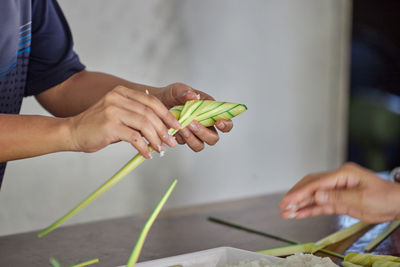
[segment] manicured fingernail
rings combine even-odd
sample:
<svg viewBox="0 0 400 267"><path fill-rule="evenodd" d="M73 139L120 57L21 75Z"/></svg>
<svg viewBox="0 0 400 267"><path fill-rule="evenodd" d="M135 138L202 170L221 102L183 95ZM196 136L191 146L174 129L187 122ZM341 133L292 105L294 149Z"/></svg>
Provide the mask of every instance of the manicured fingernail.
<svg viewBox="0 0 400 267"><path fill-rule="evenodd" d="M150 90L146 89L145 92L148 96L149 95L149 91Z"/></svg>
<svg viewBox="0 0 400 267"><path fill-rule="evenodd" d="M182 128L182 126L177 120L174 124L174 129L178 130Z"/></svg>
<svg viewBox="0 0 400 267"><path fill-rule="evenodd" d="M290 210L295 211L297 209L297 205L293 203L291 204L289 204L286 208L285 210Z"/></svg>
<svg viewBox="0 0 400 267"><path fill-rule="evenodd" d="M200 94L197 94L196 96L197 100L200 100Z"/></svg>
<svg viewBox="0 0 400 267"><path fill-rule="evenodd" d="M190 124L190 129L196 132L199 131L199 128L196 122L192 121Z"/></svg>
<svg viewBox="0 0 400 267"><path fill-rule="evenodd" d="M188 129L185 128L181 130L181 135L182 133L183 137L188 138L190 135L190 133Z"/></svg>
<svg viewBox="0 0 400 267"><path fill-rule="evenodd" d="M176 145L177 143L175 137L168 134L165 135L164 136L163 134L162 139L165 140L168 145L168 146L172 147Z"/></svg>
<svg viewBox="0 0 400 267"><path fill-rule="evenodd" d="M292 212L292 214L291 212L288 218L288 219L292 219L296 218L297 214L296 212Z"/></svg>
<svg viewBox="0 0 400 267"><path fill-rule="evenodd" d="M162 157L165 155L166 148L162 145L158 145L158 149L160 152L159 156Z"/></svg>
<svg viewBox="0 0 400 267"><path fill-rule="evenodd" d="M149 159L152 159L153 157L151 152L149 152L148 155Z"/></svg>
<svg viewBox="0 0 400 267"><path fill-rule="evenodd" d="M173 146L177 145L177 142L175 137L171 136L170 135L168 139L169 141L171 146Z"/></svg>

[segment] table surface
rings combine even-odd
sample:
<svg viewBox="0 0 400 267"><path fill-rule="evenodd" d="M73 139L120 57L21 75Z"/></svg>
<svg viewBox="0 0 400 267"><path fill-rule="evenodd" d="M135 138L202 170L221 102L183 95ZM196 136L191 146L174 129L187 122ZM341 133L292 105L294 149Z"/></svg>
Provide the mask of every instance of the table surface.
<svg viewBox="0 0 400 267"><path fill-rule="evenodd" d="M152 228L146 241L139 261L144 261L224 246L228 246L252 251L256 251L286 245L285 243L231 228L208 221L207 217L212 216L301 242L314 242L339 229L354 224L355 220L347 216L323 216L301 220L283 220L279 216L278 204L283 194L272 194L258 197L203 205L171 210L161 213ZM129 256L148 214L144 215L114 219L59 228L45 237L40 239L36 237L37 232L33 232L0 237L0 266L14 267L27 266L50 266L48 257L56 257L64 267L98 257L101 262L92 266L98 267L105 266L110 267L119 266L125 264ZM358 253L388 225L381 224L340 243L328 248L340 253L353 251ZM374 251L380 254L400 255L400 232L398 229Z"/></svg>

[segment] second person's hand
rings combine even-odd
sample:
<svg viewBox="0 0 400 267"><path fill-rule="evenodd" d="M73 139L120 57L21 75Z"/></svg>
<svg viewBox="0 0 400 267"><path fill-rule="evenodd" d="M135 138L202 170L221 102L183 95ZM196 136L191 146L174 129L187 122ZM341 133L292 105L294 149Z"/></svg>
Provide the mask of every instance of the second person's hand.
<svg viewBox="0 0 400 267"><path fill-rule="evenodd" d="M122 141L126 141L136 148L145 158L151 158L151 154L144 137L157 152L165 151L164 143L171 147L177 144L176 139L167 133L169 128L179 129L181 126L175 118L158 98L144 93L121 86L117 86L91 107L85 111L69 119L70 130L74 146L72 150L86 152L94 152L103 148L112 143Z"/></svg>
<svg viewBox="0 0 400 267"><path fill-rule="evenodd" d="M380 178L370 171L354 163L346 163L337 170L329 172L312 174L307 176L294 186L281 201L280 206L283 218L294 218L299 219L324 214L346 214L369 223L376 223L400 219L400 185Z"/></svg>

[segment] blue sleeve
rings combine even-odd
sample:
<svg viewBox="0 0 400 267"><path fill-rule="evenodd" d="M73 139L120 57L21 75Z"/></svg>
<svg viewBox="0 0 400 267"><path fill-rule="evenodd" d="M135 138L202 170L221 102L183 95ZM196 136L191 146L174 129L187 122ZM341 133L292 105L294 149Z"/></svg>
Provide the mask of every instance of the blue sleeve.
<svg viewBox="0 0 400 267"><path fill-rule="evenodd" d="M85 67L79 60L78 56L73 50L73 39L67 22L56 0L34 0L32 3L32 33L31 50L29 62L27 81L25 91L25 96L36 95L52 87L61 83L66 80L75 73L82 71Z"/></svg>

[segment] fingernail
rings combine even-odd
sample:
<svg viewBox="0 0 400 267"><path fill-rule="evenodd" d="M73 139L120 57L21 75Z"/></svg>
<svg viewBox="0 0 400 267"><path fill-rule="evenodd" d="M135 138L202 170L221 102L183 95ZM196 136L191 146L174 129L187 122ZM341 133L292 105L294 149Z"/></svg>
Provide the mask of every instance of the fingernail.
<svg viewBox="0 0 400 267"><path fill-rule="evenodd" d="M293 203L291 204L290 204L284 209L286 210L290 210L295 211L297 209L297 205Z"/></svg>
<svg viewBox="0 0 400 267"><path fill-rule="evenodd" d="M291 212L288 218L288 219L292 219L296 218L297 214L296 212L292 212L292 214Z"/></svg>
<svg viewBox="0 0 400 267"><path fill-rule="evenodd" d="M192 92L192 91L189 90L185 92L182 96L186 96L188 94Z"/></svg>
<svg viewBox="0 0 400 267"><path fill-rule="evenodd" d="M150 90L146 89L145 92L148 96L149 95L149 91Z"/></svg>
<svg viewBox="0 0 400 267"><path fill-rule="evenodd" d="M177 144L177 142L175 137L171 136L170 135L168 139L171 145L172 146L178 145Z"/></svg>
<svg viewBox="0 0 400 267"><path fill-rule="evenodd" d="M175 137L168 134L165 135L164 136L163 134L162 139L165 140L168 145L168 146L172 147L176 145L177 143Z"/></svg>
<svg viewBox="0 0 400 267"><path fill-rule="evenodd" d="M152 159L153 157L151 152L149 152L148 155L149 159Z"/></svg>
<svg viewBox="0 0 400 267"><path fill-rule="evenodd" d="M219 121L218 123L218 127L221 131L222 130L225 128L225 123L221 121Z"/></svg>
<svg viewBox="0 0 400 267"><path fill-rule="evenodd" d="M200 100L200 94L197 94L196 96L197 100Z"/></svg>
<svg viewBox="0 0 400 267"><path fill-rule="evenodd" d="M173 136L172 130L170 128L168 131L168 135Z"/></svg>
<svg viewBox="0 0 400 267"><path fill-rule="evenodd" d="M182 126L177 120L174 124L174 129L178 130L182 128Z"/></svg>
<svg viewBox="0 0 400 267"><path fill-rule="evenodd" d="M188 129L185 128L181 130L181 135L182 133L183 137L188 138L190 135L190 133Z"/></svg>
<svg viewBox="0 0 400 267"><path fill-rule="evenodd" d="M196 132L199 131L199 128L196 122L192 121L190 124L191 131L192 130Z"/></svg>
<svg viewBox="0 0 400 267"><path fill-rule="evenodd" d="M158 155L161 157L163 157L165 154L166 148L162 145L158 145L158 149L160 154Z"/></svg>

